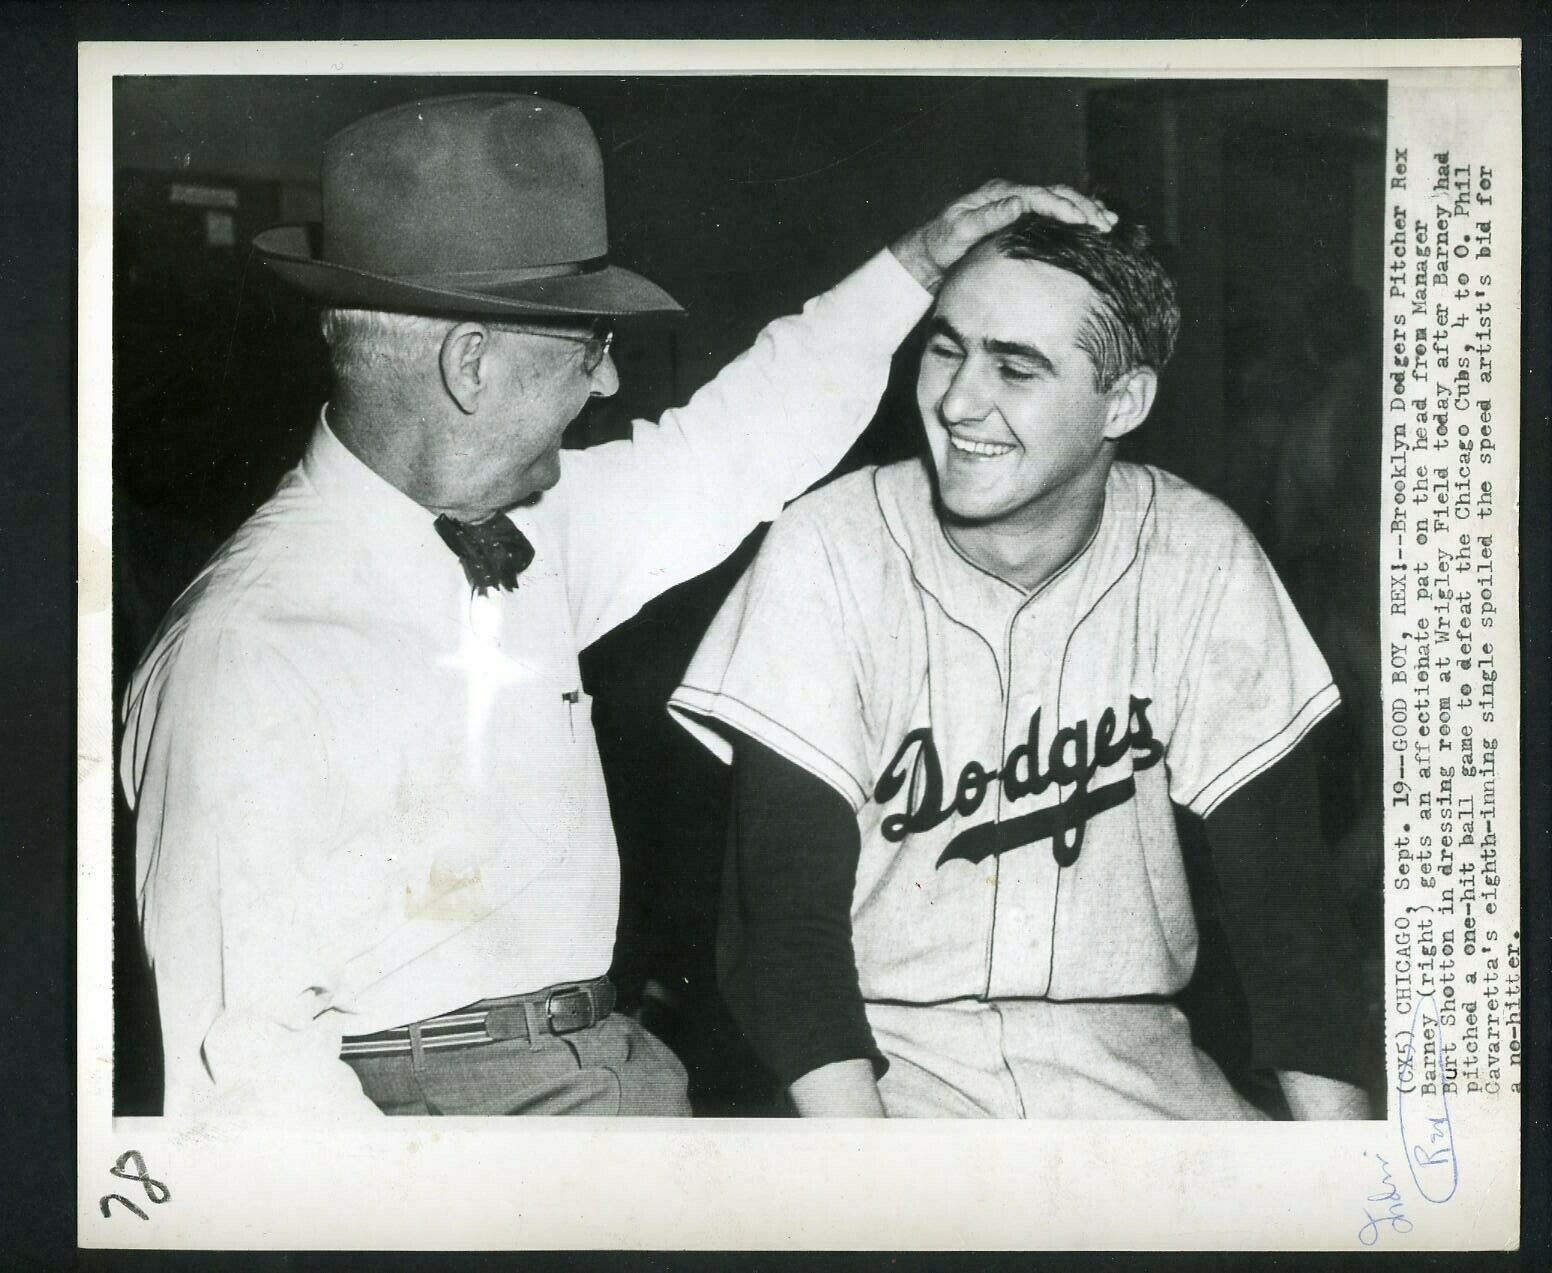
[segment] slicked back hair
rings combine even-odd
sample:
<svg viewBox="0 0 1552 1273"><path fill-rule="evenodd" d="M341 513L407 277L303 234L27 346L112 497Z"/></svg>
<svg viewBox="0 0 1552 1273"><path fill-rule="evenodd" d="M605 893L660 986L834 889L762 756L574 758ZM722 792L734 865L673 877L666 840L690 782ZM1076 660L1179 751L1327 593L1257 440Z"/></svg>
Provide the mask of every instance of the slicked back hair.
<svg viewBox="0 0 1552 1273"><path fill-rule="evenodd" d="M1098 294L1099 302L1084 322L1077 341L1094 366L1096 386L1102 391L1111 388L1122 375L1141 366L1160 372L1172 355L1181 320L1174 284L1153 252L1146 227L1121 221L1107 233L1085 224L1072 224L1034 213L1024 215L991 238L984 248L1010 259L1040 261L1083 278Z"/></svg>

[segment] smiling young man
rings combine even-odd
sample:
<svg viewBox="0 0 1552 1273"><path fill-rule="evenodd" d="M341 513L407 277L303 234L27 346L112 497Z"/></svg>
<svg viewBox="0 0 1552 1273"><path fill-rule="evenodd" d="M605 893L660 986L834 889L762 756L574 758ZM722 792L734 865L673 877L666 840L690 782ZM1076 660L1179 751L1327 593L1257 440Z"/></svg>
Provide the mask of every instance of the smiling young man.
<svg viewBox="0 0 1552 1273"><path fill-rule="evenodd" d="M1159 469L1115 462L1117 442L1146 420L1181 321L1173 287L1138 227L1080 228L1028 215L971 252L947 278L934 307L917 385L928 458L855 473L796 503L778 523L705 639L672 704L685 723L735 768L735 805L720 956L725 997L753 1044L805 1115L1260 1118L1195 1044L1175 999L1195 970L1198 936L1177 829L1177 809L1203 822L1222 896L1225 925L1249 1003L1253 1064L1276 1072L1295 1117L1366 1117L1364 1033L1355 948L1319 836L1310 730L1339 702L1329 672L1258 546L1226 507Z"/></svg>

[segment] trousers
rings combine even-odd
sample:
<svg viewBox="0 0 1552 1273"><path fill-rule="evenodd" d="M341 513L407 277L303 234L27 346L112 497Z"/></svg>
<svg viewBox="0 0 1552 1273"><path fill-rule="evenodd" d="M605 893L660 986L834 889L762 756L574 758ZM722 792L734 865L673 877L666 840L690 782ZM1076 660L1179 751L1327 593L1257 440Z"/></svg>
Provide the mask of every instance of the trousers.
<svg viewBox="0 0 1552 1273"><path fill-rule="evenodd" d="M464 1048L428 1049L393 1056L345 1058L358 1075L364 1092L385 1114L469 1116L548 1115L689 1117L686 1070L668 1047L628 1016L612 1014L592 1027L564 1035L492 1042Z"/></svg>
<svg viewBox="0 0 1552 1273"><path fill-rule="evenodd" d="M1169 1003L1097 1002L1066 1003L1032 999L992 1001L963 1000L927 1006L869 1002L865 1008L877 1045L891 1064L878 1086L889 1117L975 1117L1049 1119L1145 1119L1252 1120L1267 1116L1236 1092L1213 1060L1194 1046L1185 1014Z"/></svg>

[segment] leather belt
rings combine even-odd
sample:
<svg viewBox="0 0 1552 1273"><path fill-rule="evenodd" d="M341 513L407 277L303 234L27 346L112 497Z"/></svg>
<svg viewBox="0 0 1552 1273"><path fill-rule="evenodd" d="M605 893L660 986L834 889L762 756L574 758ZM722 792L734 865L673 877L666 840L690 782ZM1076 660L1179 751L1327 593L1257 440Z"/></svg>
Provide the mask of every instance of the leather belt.
<svg viewBox="0 0 1552 1273"><path fill-rule="evenodd" d="M482 1000L455 1011L406 1026L342 1038L341 1058L392 1056L413 1053L417 1033L420 1047L426 1051L478 1046L500 1041L560 1036L590 1028L611 1014L615 1001L615 988L606 976L587 982L558 984L530 994Z"/></svg>

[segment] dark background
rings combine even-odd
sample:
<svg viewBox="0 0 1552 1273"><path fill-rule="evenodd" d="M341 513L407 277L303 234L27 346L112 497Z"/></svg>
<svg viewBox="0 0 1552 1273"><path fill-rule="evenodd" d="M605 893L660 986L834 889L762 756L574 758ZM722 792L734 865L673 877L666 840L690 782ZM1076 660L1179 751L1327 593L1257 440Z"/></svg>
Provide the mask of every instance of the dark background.
<svg viewBox="0 0 1552 1273"><path fill-rule="evenodd" d="M1227 499L1263 538L1353 703L1376 696L1365 680L1377 667L1377 365L1385 92L1383 83L812 77L765 78L119 78L114 96L114 497L115 693L181 587L298 458L327 390L326 360L311 307L259 267L247 245L260 228L318 217L317 161L325 138L360 115L418 97L475 90L535 92L580 106L598 133L606 164L612 257L662 284L690 310L685 323L622 331L616 343L622 391L588 408L567 444L596 444L688 397L777 313L793 310L898 234L991 175L1079 185L1150 225L1178 280L1186 326L1152 419L1126 448ZM624 995L685 1057L699 1113L757 1115L779 1108L714 994L712 951L726 803L725 771L667 719L663 704L758 535L725 566L670 593L583 655L622 854L623 896L615 975ZM1378 823L1359 816L1376 784L1378 740L1358 710L1327 730L1323 810L1357 925L1376 957L1369 970L1378 1007ZM116 1111L152 1114L160 1109L160 1059L153 993L135 921L131 820L119 801L115 852ZM1210 868L1191 848L1206 945L1192 999L1200 1039L1246 1086L1236 984L1218 946ZM878 417L842 467L910 455L919 441L912 389L917 342L907 342ZM1319 504L1314 522L1287 516L1313 482Z"/></svg>

